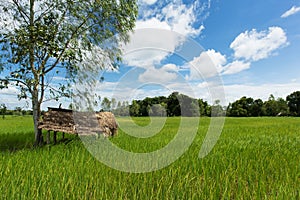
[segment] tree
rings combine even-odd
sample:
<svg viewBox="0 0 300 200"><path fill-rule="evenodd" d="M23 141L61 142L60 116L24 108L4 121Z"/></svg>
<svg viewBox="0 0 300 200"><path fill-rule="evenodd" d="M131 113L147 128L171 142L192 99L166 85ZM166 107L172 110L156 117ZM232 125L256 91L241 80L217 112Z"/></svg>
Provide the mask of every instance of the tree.
<svg viewBox="0 0 300 200"><path fill-rule="evenodd" d="M130 116L139 116L139 111L140 107L136 100L133 100L132 103L129 108Z"/></svg>
<svg viewBox="0 0 300 200"><path fill-rule="evenodd" d="M289 109L291 114L295 116L300 116L300 91L297 91L292 93L286 97L286 100L288 104Z"/></svg>
<svg viewBox="0 0 300 200"><path fill-rule="evenodd" d="M226 109L225 112L220 104L220 100L215 100L214 104L211 106L211 117L225 116L226 114Z"/></svg>
<svg viewBox="0 0 300 200"><path fill-rule="evenodd" d="M178 92L174 92L168 96L167 109L167 115L170 116L179 116L181 115L181 111L180 104L178 98L179 94Z"/></svg>
<svg viewBox="0 0 300 200"><path fill-rule="evenodd" d="M2 119L5 119L6 111L7 113L7 108L5 104L1 104L0 107L0 114L2 115Z"/></svg>
<svg viewBox="0 0 300 200"><path fill-rule="evenodd" d="M115 98L112 98L111 101L111 109L116 109L116 107L117 103Z"/></svg>
<svg viewBox="0 0 300 200"><path fill-rule="evenodd" d="M288 115L289 111L287 103L284 99L280 98L279 98L276 100L274 96L271 94L268 100L264 102L263 106L262 110L263 108L264 115L269 116L281 116Z"/></svg>
<svg viewBox="0 0 300 200"><path fill-rule="evenodd" d="M22 108L20 107L15 107L15 109L14 110L16 115L21 115L22 113Z"/></svg>
<svg viewBox="0 0 300 200"><path fill-rule="evenodd" d="M198 99L198 103L200 111L200 116L210 116L210 107L207 101L205 101L202 99Z"/></svg>
<svg viewBox="0 0 300 200"><path fill-rule="evenodd" d="M46 90L51 94L48 98L58 98L64 96L70 97L71 91L68 90L71 82L77 81L106 67L115 68L117 63L121 60L121 51L119 44L128 41L129 37L128 33L133 29L137 15L137 5L135 0L94 0L88 1L80 0L76 1L70 0L8 0L0 2L0 46L1 50L0 59L0 88L7 88L13 84L20 89L19 98L30 98L32 103L35 137L36 144L41 144L42 140L41 131L37 128L41 114L41 105L44 101ZM51 83L52 78L56 72L62 76L66 76L69 79L55 87ZM105 42L110 38L109 45ZM117 34L117 37L111 37Z"/></svg>
<svg viewBox="0 0 300 200"><path fill-rule="evenodd" d="M102 108L102 110L106 111L110 111L111 109L111 101L106 97L105 96L101 104Z"/></svg>
<svg viewBox="0 0 300 200"><path fill-rule="evenodd" d="M228 112L229 112L228 116L243 117L247 117L252 116L252 115L251 111L253 107L254 101L252 98L248 98L244 96L245 97L243 97L236 101L231 104L230 104Z"/></svg>
<svg viewBox="0 0 300 200"><path fill-rule="evenodd" d="M149 114L152 116L166 116L166 104L162 102L161 104L155 104L150 107Z"/></svg>
<svg viewBox="0 0 300 200"><path fill-rule="evenodd" d="M263 109L263 101L261 99L258 99L254 100L254 101L251 107L250 108L251 116L257 117L258 116L262 116L263 112L262 107Z"/></svg>

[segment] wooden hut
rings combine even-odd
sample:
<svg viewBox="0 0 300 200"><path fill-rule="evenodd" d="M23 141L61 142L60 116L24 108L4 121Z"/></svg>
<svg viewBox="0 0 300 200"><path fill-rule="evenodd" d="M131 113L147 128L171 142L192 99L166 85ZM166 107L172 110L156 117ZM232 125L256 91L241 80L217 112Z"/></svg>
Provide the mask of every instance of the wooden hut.
<svg viewBox="0 0 300 200"><path fill-rule="evenodd" d="M113 136L117 134L118 126L115 119L114 115L110 112L78 112L71 110L67 109L57 108L48 107L48 111L43 115L43 118L39 125L39 129L48 130L47 143L51 142L50 141L50 131L54 131L54 142L56 142L56 132L62 132L64 138L64 133L83 135L100 134L104 134L104 136Z"/></svg>

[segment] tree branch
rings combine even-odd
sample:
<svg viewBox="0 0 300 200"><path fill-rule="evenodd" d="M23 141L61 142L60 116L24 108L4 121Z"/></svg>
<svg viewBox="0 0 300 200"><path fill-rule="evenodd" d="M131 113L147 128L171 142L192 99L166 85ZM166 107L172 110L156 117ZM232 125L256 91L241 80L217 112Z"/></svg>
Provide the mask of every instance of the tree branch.
<svg viewBox="0 0 300 200"><path fill-rule="evenodd" d="M50 7L42 13L41 14L37 19L36 18L34 22L36 22L42 19L42 17L46 15L51 12L51 11L54 7L54 4L50 5L52 6L48 6Z"/></svg>
<svg viewBox="0 0 300 200"><path fill-rule="evenodd" d="M20 5L17 1L18 0L13 0L13 3L17 6L19 13L20 11L21 16L26 24L28 25L29 23L27 20L29 20L30 20L30 18ZM27 19L26 21L26 17Z"/></svg>
<svg viewBox="0 0 300 200"><path fill-rule="evenodd" d="M53 65L49 68L46 71L45 69L45 74L49 72L55 68L58 63L59 63L61 59L72 39L74 39L74 37L77 33L78 35L78 31L87 21L87 19L86 19L75 29L77 30L74 30L69 39L65 44L63 49L62 50L60 54Z"/></svg>
<svg viewBox="0 0 300 200"><path fill-rule="evenodd" d="M25 81L18 79L13 78L10 78L6 79L0 79L0 81L2 81L15 82L20 83L27 87L29 92L31 93L32 91L30 87Z"/></svg>

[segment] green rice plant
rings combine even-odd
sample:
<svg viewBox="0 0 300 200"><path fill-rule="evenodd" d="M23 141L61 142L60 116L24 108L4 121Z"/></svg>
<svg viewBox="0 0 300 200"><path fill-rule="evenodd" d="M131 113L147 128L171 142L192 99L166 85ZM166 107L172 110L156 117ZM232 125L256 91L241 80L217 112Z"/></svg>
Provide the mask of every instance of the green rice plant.
<svg viewBox="0 0 300 200"><path fill-rule="evenodd" d="M26 117L0 119L0 141L2 146L10 141L19 141L21 145L13 151L1 150L0 163L0 199L137 199L295 199L299 199L300 171L299 161L300 157L300 127L299 118L227 118L222 134L213 150L203 159L198 158L199 151L209 126L210 118L201 118L196 138L190 147L180 158L170 165L160 170L146 173L130 173L118 171L107 166L95 159L84 146L79 138L67 135L68 142L60 142L56 145L50 144L40 148L25 148L24 142L33 142L32 121ZM174 138L179 126L180 118L168 118L162 130L157 134L149 138L135 138L120 130L118 136L109 140L121 148L134 152L150 152L161 148ZM133 118L140 125L145 126L149 125L149 118ZM129 120L122 118L118 120Z"/></svg>

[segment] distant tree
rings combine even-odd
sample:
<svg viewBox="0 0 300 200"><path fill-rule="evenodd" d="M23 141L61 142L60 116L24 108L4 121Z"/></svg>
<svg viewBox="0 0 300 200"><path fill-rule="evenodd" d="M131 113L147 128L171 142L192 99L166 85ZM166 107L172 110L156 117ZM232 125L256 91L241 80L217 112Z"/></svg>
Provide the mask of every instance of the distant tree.
<svg viewBox="0 0 300 200"><path fill-rule="evenodd" d="M113 110L112 108L112 112L113 112L115 116L129 116L129 106L125 103L127 102L122 101L124 102L118 101L117 105Z"/></svg>
<svg viewBox="0 0 300 200"><path fill-rule="evenodd" d="M181 114L181 110L178 98L179 94L178 92L174 92L168 96L167 109L167 115L170 116L180 116Z"/></svg>
<svg viewBox="0 0 300 200"><path fill-rule="evenodd" d="M220 116L224 116L226 115L225 111L224 111L222 106L220 104L220 100L215 100L214 104L211 106L211 115L209 116L216 117Z"/></svg>
<svg viewBox="0 0 300 200"><path fill-rule="evenodd" d="M121 101L118 101L117 106L117 108L121 108L122 104Z"/></svg>
<svg viewBox="0 0 300 200"><path fill-rule="evenodd" d="M252 116L252 112L251 112L253 108L254 100L251 98L249 98L245 96L230 104L228 110L229 113L228 114L229 116L238 117L248 117Z"/></svg>
<svg viewBox="0 0 300 200"><path fill-rule="evenodd" d="M271 94L267 101L264 102L262 110L263 110L264 115L269 116L281 116L288 115L289 111L287 103L284 99L280 98L279 98L276 100L274 96Z"/></svg>
<svg viewBox="0 0 300 200"><path fill-rule="evenodd" d="M70 103L68 107L68 109L72 109L70 110L74 109L74 107L73 103Z"/></svg>
<svg viewBox="0 0 300 200"><path fill-rule="evenodd" d="M210 116L210 107L208 103L202 99L198 99L198 103L200 111L200 116Z"/></svg>
<svg viewBox="0 0 300 200"><path fill-rule="evenodd" d="M166 104L162 103L160 104L155 104L150 107L149 114L152 116L166 116Z"/></svg>
<svg viewBox="0 0 300 200"><path fill-rule="evenodd" d="M112 110L116 108L117 104L117 102L115 98L112 98L111 101L111 108Z"/></svg>
<svg viewBox="0 0 300 200"><path fill-rule="evenodd" d="M255 99L253 103L249 110L251 114L251 116L257 117L258 116L262 116L263 114L263 101L260 99Z"/></svg>
<svg viewBox="0 0 300 200"><path fill-rule="evenodd" d="M291 115L296 116L300 116L300 91L297 91L292 93L286 97L286 101L287 101L289 109Z"/></svg>
<svg viewBox="0 0 300 200"><path fill-rule="evenodd" d="M4 103L0 105L0 114L2 115L2 119L5 119L6 111L7 113L7 108L5 104Z"/></svg>
<svg viewBox="0 0 300 200"><path fill-rule="evenodd" d="M130 114L130 116L139 116L140 107L136 100L133 100L131 105L130 106L129 110Z"/></svg>
<svg viewBox="0 0 300 200"><path fill-rule="evenodd" d="M277 98L276 103L277 101L277 105L278 111L276 112L278 112L277 116L286 116L290 114L288 105L287 101L286 101L282 98Z"/></svg>
<svg viewBox="0 0 300 200"><path fill-rule="evenodd" d="M22 113L22 108L20 107L15 107L15 109L14 110L16 115L21 115Z"/></svg>
<svg viewBox="0 0 300 200"><path fill-rule="evenodd" d="M107 97L103 97L105 98L102 100L101 106L103 111L110 111L111 109L111 102Z"/></svg>
<svg viewBox="0 0 300 200"><path fill-rule="evenodd" d="M199 100L195 99L183 94L178 94L177 97L178 98L181 112L181 116L186 116L190 117L195 116L199 116L200 114L199 106L198 101Z"/></svg>

